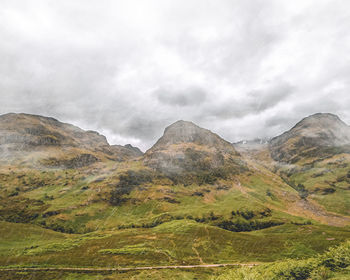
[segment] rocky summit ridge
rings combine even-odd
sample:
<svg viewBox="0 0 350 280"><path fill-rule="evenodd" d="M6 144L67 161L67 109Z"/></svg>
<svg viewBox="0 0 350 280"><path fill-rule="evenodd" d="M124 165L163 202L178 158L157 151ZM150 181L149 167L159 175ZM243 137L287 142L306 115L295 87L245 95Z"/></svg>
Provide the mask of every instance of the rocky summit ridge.
<svg viewBox="0 0 350 280"><path fill-rule="evenodd" d="M271 152L271 156L276 160L292 163L298 161L302 157L317 157L331 155L331 154L349 151L350 139L350 127L337 116L329 113L317 113L303 119L292 128L281 135L278 136L271 139L269 143L269 148Z"/></svg>
<svg viewBox="0 0 350 280"><path fill-rule="evenodd" d="M106 137L95 131L86 131L76 126L61 122L54 118L22 113L18 114L14 113L10 113L0 116L0 149L1 161L27 165L37 164L58 167L66 167L70 168L86 166L101 160L108 159L118 161L129 159L142 155L142 152L131 146L112 146L107 142Z"/></svg>
<svg viewBox="0 0 350 280"><path fill-rule="evenodd" d="M171 174L179 174L195 172L200 172L217 169L225 167L239 165L236 160L239 158L239 153L234 149L233 145L216 134L206 129L200 127L191 122L181 120L172 124L166 128L162 137L145 153L144 160L145 164L164 173Z"/></svg>

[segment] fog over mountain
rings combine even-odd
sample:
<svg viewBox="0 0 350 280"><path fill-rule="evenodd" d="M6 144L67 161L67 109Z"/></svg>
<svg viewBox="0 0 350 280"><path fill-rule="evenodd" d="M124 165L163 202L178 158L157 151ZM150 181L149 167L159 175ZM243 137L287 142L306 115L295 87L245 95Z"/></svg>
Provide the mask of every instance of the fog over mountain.
<svg viewBox="0 0 350 280"><path fill-rule="evenodd" d="M179 119L191 121L216 133L230 142L246 139L270 137L277 135L290 128L303 117L318 112L331 112L350 124L350 55L350 2L345 0L296 1L242 0L205 1L201 0L100 1L62 1L42 0L32 1L0 0L0 114L11 112L21 112L50 116L86 129L96 130L107 137L110 144L133 144L146 151L162 134L165 127Z"/></svg>

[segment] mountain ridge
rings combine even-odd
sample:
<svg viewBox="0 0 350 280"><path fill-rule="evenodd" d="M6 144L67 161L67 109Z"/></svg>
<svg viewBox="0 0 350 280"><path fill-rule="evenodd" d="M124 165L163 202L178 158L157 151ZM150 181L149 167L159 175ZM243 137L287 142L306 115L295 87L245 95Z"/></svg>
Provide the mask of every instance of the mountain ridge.
<svg viewBox="0 0 350 280"><path fill-rule="evenodd" d="M144 155L144 163L148 166L167 174L179 174L183 173L207 171L211 169L215 169L224 167L228 165L240 165L234 160L239 158L239 153L234 149L233 145L216 134L207 129L202 128L191 122L180 120L165 128L163 135L159 139Z"/></svg>
<svg viewBox="0 0 350 280"><path fill-rule="evenodd" d="M109 144L105 136L95 131L85 130L71 124L61 122L54 118L37 115L21 113L9 113L0 116L0 151L3 160L27 162L29 164L40 164L58 166L62 165L75 166L73 163L80 160L88 165L106 158L119 161L136 157L141 156L140 151L135 150L133 146L114 146ZM34 151L37 155L33 161L27 159Z"/></svg>
<svg viewBox="0 0 350 280"><path fill-rule="evenodd" d="M72 130L54 129L46 123L28 118L33 122L9 122L0 124L4 133L12 136L6 139L15 146L24 139L30 143L26 150L19 149L20 158L16 161L4 164L0 160L0 265L40 266L57 265L69 267L120 266L162 264L241 262L269 262L285 258L302 258L322 252L331 245L335 245L350 237L348 227L350 223L350 154L331 154L326 159L315 153L312 163L305 164L305 160L309 160L309 155L302 156L300 160L290 164L272 159L268 145L258 140L239 147L230 143L208 130L189 122L179 121L165 129L163 137L149 150L144 154L130 145L109 145L95 132L67 133ZM23 161L37 157L46 163L41 165L23 165ZM53 134L58 142L39 140ZM45 121L60 126L54 119Z"/></svg>
<svg viewBox="0 0 350 280"><path fill-rule="evenodd" d="M289 130L273 138L269 142L269 148L271 152L271 156L278 161L283 161L291 163L298 161L302 157L309 157L318 156L323 153L326 156L345 151L350 151L348 145L350 145L350 127L337 116L329 113L317 113L304 118ZM340 149L331 149L337 147Z"/></svg>

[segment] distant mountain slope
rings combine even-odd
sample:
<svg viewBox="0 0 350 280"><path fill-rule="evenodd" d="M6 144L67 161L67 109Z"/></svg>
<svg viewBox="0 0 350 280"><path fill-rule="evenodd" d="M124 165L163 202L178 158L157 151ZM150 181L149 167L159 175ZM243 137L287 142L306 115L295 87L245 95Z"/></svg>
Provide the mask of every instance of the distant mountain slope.
<svg viewBox="0 0 350 280"><path fill-rule="evenodd" d="M118 155L123 157L124 158L129 158L127 159L139 157L143 155L143 152L137 147L135 147L130 144L127 144L123 146L121 145L111 145L110 148L112 151Z"/></svg>
<svg viewBox="0 0 350 280"><path fill-rule="evenodd" d="M128 159L139 155L133 148L121 146L117 148L109 145L105 137L94 131L85 131L73 125L60 122L56 119L37 115L9 113L0 116L0 148L1 160L4 162L20 161L26 164L40 163L46 165L59 166L63 166L71 168L84 166L104 159L119 160Z"/></svg>
<svg viewBox="0 0 350 280"><path fill-rule="evenodd" d="M281 162L294 163L305 158L319 159L339 153L344 152L350 152L350 127L341 120L335 115L327 113L318 113L305 118L298 123L290 130L270 140L269 147L273 159Z"/></svg>
<svg viewBox="0 0 350 280"><path fill-rule="evenodd" d="M239 168L243 163L240 159L239 154L230 143L220 137L216 134L206 129L200 127L191 122L181 120L174 123L166 128L162 137L158 140L154 146L145 153L144 160L144 164L167 174L178 174L200 172L225 168L234 167Z"/></svg>
<svg viewBox="0 0 350 280"><path fill-rule="evenodd" d="M60 122L54 118L25 114L17 114L12 113L0 116L0 128L1 132L0 137L0 141L1 145L8 145L9 148L15 149L29 149L40 146L66 146L86 148L98 151L98 150L103 151L104 148L108 148L109 145L105 137L94 131L85 131L73 125Z"/></svg>

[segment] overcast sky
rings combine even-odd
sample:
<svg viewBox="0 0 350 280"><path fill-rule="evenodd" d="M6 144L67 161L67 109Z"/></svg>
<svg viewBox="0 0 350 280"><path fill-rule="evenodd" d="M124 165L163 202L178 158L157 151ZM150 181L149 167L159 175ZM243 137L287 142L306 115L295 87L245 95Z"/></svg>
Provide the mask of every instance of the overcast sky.
<svg viewBox="0 0 350 280"><path fill-rule="evenodd" d="M249 138L274 136L288 129L303 117L318 112L329 112L337 114L350 124L350 1L296 0L291 1L247 0L126 0L122 1L114 0L38 0L32 1L0 0L0 114L11 112L23 112L55 117L62 121L72 123L86 129L96 130L105 135L111 144L132 144L146 150L161 136L166 126L179 119L190 120L203 127L210 129L231 142Z"/></svg>

